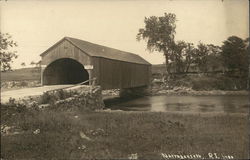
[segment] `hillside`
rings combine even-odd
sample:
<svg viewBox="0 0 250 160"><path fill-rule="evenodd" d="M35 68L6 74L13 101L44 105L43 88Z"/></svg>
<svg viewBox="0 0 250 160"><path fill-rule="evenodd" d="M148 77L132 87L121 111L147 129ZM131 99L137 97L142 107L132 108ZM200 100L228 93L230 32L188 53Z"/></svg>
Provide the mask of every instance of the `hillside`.
<svg viewBox="0 0 250 160"><path fill-rule="evenodd" d="M155 64L157 65L152 65L152 74L162 74L166 72L166 65L164 64Z"/></svg>
<svg viewBox="0 0 250 160"><path fill-rule="evenodd" d="M29 81L36 80L40 80L40 69L38 68L23 68L21 69L17 69L12 71L2 72L1 73L1 80L2 82L9 81L21 81L25 80Z"/></svg>

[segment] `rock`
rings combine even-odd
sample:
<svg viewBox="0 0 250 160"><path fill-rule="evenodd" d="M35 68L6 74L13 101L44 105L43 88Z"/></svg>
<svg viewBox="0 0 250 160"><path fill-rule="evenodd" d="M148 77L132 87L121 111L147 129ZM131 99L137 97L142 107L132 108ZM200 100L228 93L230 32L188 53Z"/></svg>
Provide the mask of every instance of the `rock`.
<svg viewBox="0 0 250 160"><path fill-rule="evenodd" d="M84 145L82 145L78 147L78 149L85 150L87 147Z"/></svg>
<svg viewBox="0 0 250 160"><path fill-rule="evenodd" d="M79 133L81 138L84 139L89 140L87 141L91 141L91 139L87 136L83 133L85 132L80 131L80 133Z"/></svg>
<svg viewBox="0 0 250 160"><path fill-rule="evenodd" d="M35 134L39 134L40 133L40 129L36 129L36 130L32 132Z"/></svg>
<svg viewBox="0 0 250 160"><path fill-rule="evenodd" d="M105 134L105 133L104 129L98 128L96 131L98 135L102 135Z"/></svg>
<svg viewBox="0 0 250 160"><path fill-rule="evenodd" d="M1 125L1 135L6 136L10 135L14 135L23 133L23 131L21 129L17 128L14 126Z"/></svg>
<svg viewBox="0 0 250 160"><path fill-rule="evenodd" d="M133 160L131 159L135 160L138 159L138 154L136 152L135 154L131 154L128 156L129 157L127 158Z"/></svg>
<svg viewBox="0 0 250 160"><path fill-rule="evenodd" d="M34 101L33 101L29 103L28 103L27 107L33 107L38 106L38 102Z"/></svg>
<svg viewBox="0 0 250 160"><path fill-rule="evenodd" d="M9 104L28 108L37 107L40 109L46 108L50 106L53 106L60 107L63 109L70 109L71 106L77 107L83 110L99 110L104 108L104 103L102 99L101 88L100 86L79 86L69 90L65 89L66 90L50 91L46 92L42 95L38 96L28 97L21 99L15 100L17 99L10 98L9 100Z"/></svg>
<svg viewBox="0 0 250 160"><path fill-rule="evenodd" d="M42 104L38 106L39 109L43 109L49 107L51 105L49 104Z"/></svg>
<svg viewBox="0 0 250 160"><path fill-rule="evenodd" d="M11 132L10 131L13 127L5 125L1 125L1 134L7 135Z"/></svg>
<svg viewBox="0 0 250 160"><path fill-rule="evenodd" d="M89 133L94 136L104 135L105 133L105 131L103 129L99 128L95 129L97 130L90 130Z"/></svg>

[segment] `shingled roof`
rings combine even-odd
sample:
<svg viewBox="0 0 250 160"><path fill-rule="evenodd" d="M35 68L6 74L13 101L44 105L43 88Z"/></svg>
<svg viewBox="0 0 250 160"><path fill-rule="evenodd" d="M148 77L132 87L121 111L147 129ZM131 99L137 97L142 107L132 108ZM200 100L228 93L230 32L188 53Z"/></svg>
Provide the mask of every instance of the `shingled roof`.
<svg viewBox="0 0 250 160"><path fill-rule="evenodd" d="M72 43L72 44L87 54L92 57L101 57L109 59L117 60L122 61L140 64L152 65L151 64L138 55L131 53L108 47L96 44L82 40L74 38L68 37L64 37L63 39L51 47L41 54L42 57L46 52L65 39Z"/></svg>

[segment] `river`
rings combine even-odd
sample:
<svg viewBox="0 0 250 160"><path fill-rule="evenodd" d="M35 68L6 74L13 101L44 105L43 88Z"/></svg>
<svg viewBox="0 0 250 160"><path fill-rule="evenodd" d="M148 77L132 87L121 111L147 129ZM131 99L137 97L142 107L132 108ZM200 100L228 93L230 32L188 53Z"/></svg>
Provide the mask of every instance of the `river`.
<svg viewBox="0 0 250 160"><path fill-rule="evenodd" d="M248 96L168 96L163 95L159 96L150 96L131 99L125 99L117 98L104 101L107 108L109 108L112 110L136 111L155 111L168 112L173 111L198 113L205 112L215 112L238 113L249 113L249 109L250 103Z"/></svg>

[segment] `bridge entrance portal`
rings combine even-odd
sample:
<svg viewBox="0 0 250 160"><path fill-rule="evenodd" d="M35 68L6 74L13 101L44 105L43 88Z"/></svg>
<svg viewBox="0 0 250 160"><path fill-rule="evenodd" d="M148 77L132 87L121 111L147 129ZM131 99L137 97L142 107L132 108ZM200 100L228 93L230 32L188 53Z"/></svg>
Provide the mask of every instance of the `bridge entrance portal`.
<svg viewBox="0 0 250 160"><path fill-rule="evenodd" d="M59 59L53 62L46 67L42 75L44 85L48 85L67 84L75 84L80 83L84 81L89 80L89 75L86 69L84 69L84 66L80 63L75 60L68 58L61 58L63 59Z"/></svg>

